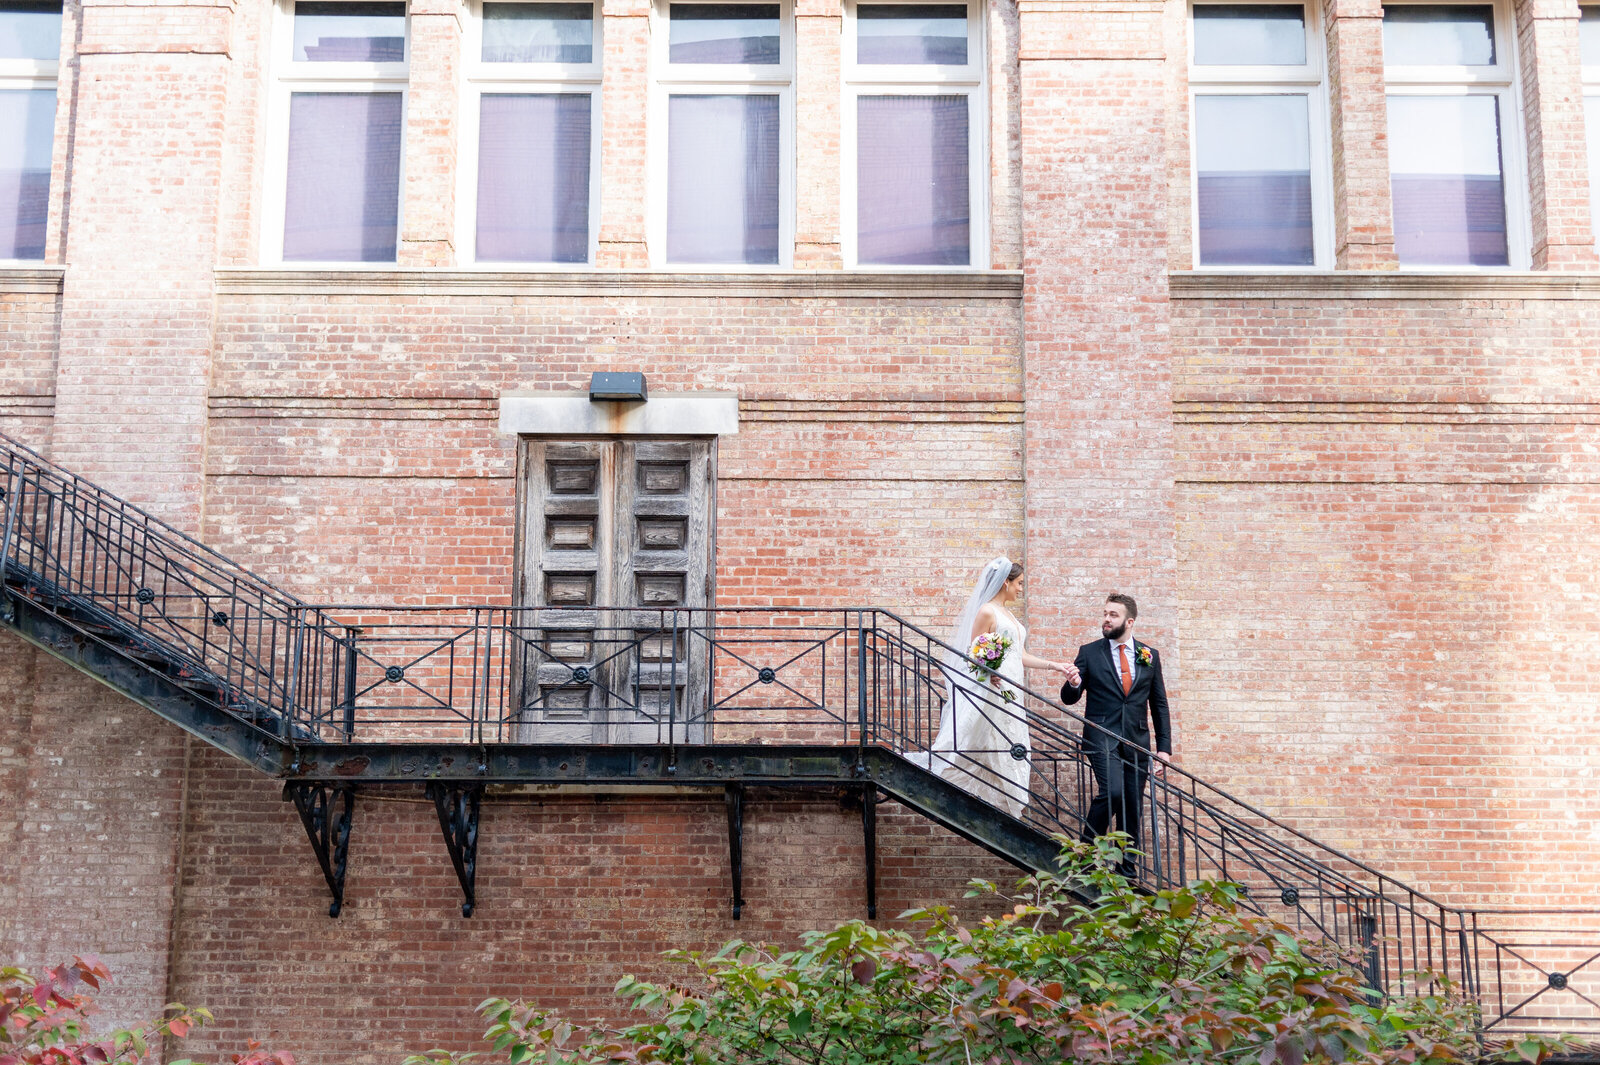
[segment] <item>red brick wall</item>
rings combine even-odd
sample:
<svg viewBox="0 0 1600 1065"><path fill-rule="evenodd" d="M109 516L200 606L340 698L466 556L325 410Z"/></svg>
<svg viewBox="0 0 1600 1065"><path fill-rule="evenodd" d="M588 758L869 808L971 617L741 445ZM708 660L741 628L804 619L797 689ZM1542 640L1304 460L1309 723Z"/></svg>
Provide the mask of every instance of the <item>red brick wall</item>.
<svg viewBox="0 0 1600 1065"><path fill-rule="evenodd" d="M1599 757L1600 690L1587 664L1600 650L1595 573L1600 566L1600 499L1590 410L1600 379L1586 340L1600 323L1600 300L1290 300L1179 300L1174 320L1187 761L1205 775L1401 878L1458 902L1578 906L1600 876L1600 850L1593 835L1600 788L1589 769Z"/></svg>
<svg viewBox="0 0 1600 1065"><path fill-rule="evenodd" d="M1528 132L1529 182L1532 205L1532 263L1536 269L1591 269L1596 263L1595 238L1587 211L1590 193L1583 117L1581 67L1572 57L1578 46L1577 5L1563 0L1524 0L1516 6L1516 16L1524 119Z"/></svg>
<svg viewBox="0 0 1600 1065"><path fill-rule="evenodd" d="M173 992L182 1000L208 1003L220 1022L186 1045L186 1053L216 1057L251 1036L291 1050L304 1062L388 1063L424 1047L481 1049L473 1006L493 994L522 995L582 1018L614 1012L611 988L623 973L666 978L678 971L658 956L663 950L715 947L731 937L792 944L800 932L866 914L861 816L833 799L752 790L745 803L743 918L733 921L725 812L720 791L641 797L594 795L489 796L482 809L474 917L460 917L461 895L431 805L410 788L359 795L354 815L345 910L336 922L325 915L329 896L297 817L273 784L208 750L196 753L185 843L183 900ZM914 906L958 899L971 876L1011 878L1010 867L889 804L879 820L879 913L890 917Z"/></svg>
<svg viewBox="0 0 1600 1065"><path fill-rule="evenodd" d="M138 497L159 515L189 530L198 529L201 510L205 407L212 339L213 288L223 130L226 123L231 14L226 8L202 5L146 7L91 3L85 6L78 40L79 76L72 107L70 191L65 227L65 258L72 266L62 294L53 440L54 457L109 487Z"/></svg>
<svg viewBox="0 0 1600 1065"><path fill-rule="evenodd" d="M0 879L0 958L35 969L69 959L75 954L97 954L113 968L118 981L101 1000L107 1028L150 1017L169 999L167 980L177 854L185 817L186 737L129 700L31 647L11 633L0 633L0 780L10 813L0 841L6 845L6 875Z"/></svg>
<svg viewBox="0 0 1600 1065"><path fill-rule="evenodd" d="M36 676L35 672L36 652L18 639L7 635L2 646L5 652L0 658L0 690L7 694L0 704L0 793L7 797L8 816L0 819L0 845L6 853L16 853L24 830L21 799L27 791L32 751L31 728ZM21 900L23 876L15 874L0 878L0 942L7 956L15 955L22 949L23 935ZM42 921L38 917L28 919L26 934L31 940Z"/></svg>
<svg viewBox="0 0 1600 1065"><path fill-rule="evenodd" d="M32 447L41 448L48 444L54 407L57 334L59 318L59 298L51 292L8 291L0 284L0 367L0 431L16 437ZM51 287L28 284L26 288Z"/></svg>
<svg viewBox="0 0 1600 1065"><path fill-rule="evenodd" d="M895 301L890 299L743 300L735 319L726 303L703 298L656 299L625 304L595 297L522 301L487 297L397 303L381 297L318 298L287 305L279 297L235 296L221 303L209 446L208 542L303 594L323 600L505 602L511 588L515 441L496 431L497 399L504 390L581 389L596 366L643 366L655 391L726 389L741 395L742 428L719 444L719 601L729 605L799 599L811 603L883 603L920 618L944 619L957 607L982 560L1021 547L1021 449L1018 303L1013 299Z"/></svg>

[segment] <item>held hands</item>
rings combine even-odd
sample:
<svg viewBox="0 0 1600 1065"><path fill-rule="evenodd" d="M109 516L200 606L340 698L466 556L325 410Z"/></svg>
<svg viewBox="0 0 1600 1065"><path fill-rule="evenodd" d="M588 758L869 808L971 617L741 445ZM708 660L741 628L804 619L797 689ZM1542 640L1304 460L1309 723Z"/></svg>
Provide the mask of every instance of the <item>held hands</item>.
<svg viewBox="0 0 1600 1065"><path fill-rule="evenodd" d="M1058 662L1050 663L1049 668L1054 672L1062 674L1069 685L1075 688L1080 686L1081 680L1080 672L1073 664Z"/></svg>

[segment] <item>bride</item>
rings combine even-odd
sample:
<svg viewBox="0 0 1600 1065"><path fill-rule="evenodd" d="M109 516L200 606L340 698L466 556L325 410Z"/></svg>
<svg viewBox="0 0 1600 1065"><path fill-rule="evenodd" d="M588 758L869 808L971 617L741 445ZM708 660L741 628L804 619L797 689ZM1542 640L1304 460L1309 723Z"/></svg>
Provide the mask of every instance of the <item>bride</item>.
<svg viewBox="0 0 1600 1065"><path fill-rule="evenodd" d="M947 696L942 709L938 733L929 752L908 755L909 759L1018 818L1029 797L1030 764L1026 753L1031 749L1027 716L1016 687L1022 685L1025 667L1051 670L1076 683L1076 667L1040 658L1025 651L1026 630L1009 608L1023 593L1023 566L1001 555L987 562L968 601L946 640L957 652L946 652L940 668L945 675ZM991 632L1010 637L1012 643L996 671L986 680L974 679L965 656L979 635ZM1024 754L1020 759L1012 753L1019 748Z"/></svg>

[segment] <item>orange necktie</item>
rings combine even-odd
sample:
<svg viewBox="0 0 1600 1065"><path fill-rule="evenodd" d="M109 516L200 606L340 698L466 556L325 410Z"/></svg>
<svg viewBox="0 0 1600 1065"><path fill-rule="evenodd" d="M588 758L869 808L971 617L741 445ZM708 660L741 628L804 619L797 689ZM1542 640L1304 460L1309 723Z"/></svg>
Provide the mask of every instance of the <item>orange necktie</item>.
<svg viewBox="0 0 1600 1065"><path fill-rule="evenodd" d="M1118 644L1122 687L1124 695L1131 693L1132 679L1126 653L1126 644Z"/></svg>

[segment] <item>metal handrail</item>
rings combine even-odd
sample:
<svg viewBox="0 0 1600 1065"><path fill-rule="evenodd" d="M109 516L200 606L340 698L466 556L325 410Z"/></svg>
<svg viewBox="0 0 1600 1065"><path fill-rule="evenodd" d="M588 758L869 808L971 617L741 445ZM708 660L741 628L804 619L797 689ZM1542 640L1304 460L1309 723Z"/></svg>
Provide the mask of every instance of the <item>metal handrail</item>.
<svg viewBox="0 0 1600 1065"><path fill-rule="evenodd" d="M563 742L635 744L780 743L884 748L917 761L1042 833L1080 835L1095 786L1079 740L1102 728L1048 695L1011 683L1012 697L962 678L967 656L895 612L869 606L698 609L463 607L311 604L278 588L171 526L0 434L0 482L5 489L0 561L10 590L188 684L197 697L301 747L328 743L457 742L484 745L564 736ZM1142 796L1145 835L1137 873L1152 888L1177 886L1196 876L1220 876L1243 884L1245 905L1347 946L1358 954L1373 987L1392 994L1431 986L1406 972L1424 968L1455 978L1483 1007L1485 1029L1510 1031L1554 1025L1599 1030L1600 911L1483 910L1450 906L1289 825L1176 765ZM933 740L952 693L988 725L992 740L968 749L935 751ZM1027 761L1026 787L1004 773ZM1532 927L1559 924L1562 938Z"/></svg>

